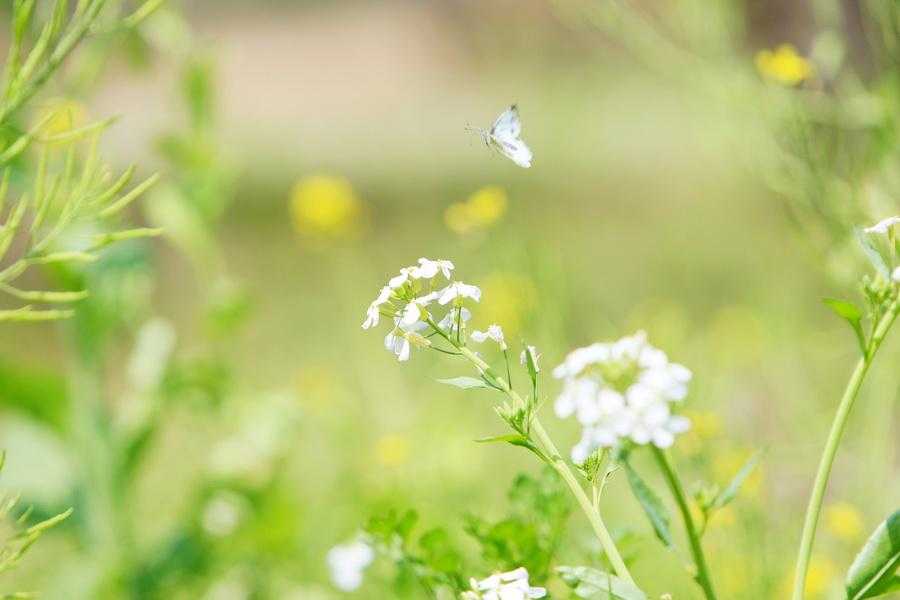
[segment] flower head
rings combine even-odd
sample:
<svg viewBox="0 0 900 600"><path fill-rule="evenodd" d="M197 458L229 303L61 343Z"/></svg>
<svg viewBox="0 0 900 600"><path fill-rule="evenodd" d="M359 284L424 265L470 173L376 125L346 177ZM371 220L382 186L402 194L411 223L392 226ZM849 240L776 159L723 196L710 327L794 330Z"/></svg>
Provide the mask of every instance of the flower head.
<svg viewBox="0 0 900 600"><path fill-rule="evenodd" d="M895 282L900 282L900 267L898 267L893 271L892 276L892 280Z"/></svg>
<svg viewBox="0 0 900 600"><path fill-rule="evenodd" d="M451 334L455 334L457 332L458 326L464 326L471 318L471 312L464 307L454 307L442 318L438 325L441 329Z"/></svg>
<svg viewBox="0 0 900 600"><path fill-rule="evenodd" d="M355 234L359 227L359 222L363 212L363 206L349 181L344 178L327 175L314 175L298 180L291 193L290 203L294 225L297 231L304 234L337 238Z"/></svg>
<svg viewBox="0 0 900 600"><path fill-rule="evenodd" d="M499 345L501 350L507 350L508 347L505 340L502 328L496 324L491 324L486 331L480 331L476 330L471 333L470 338L477 343L482 343L489 339L491 339Z"/></svg>
<svg viewBox="0 0 900 600"><path fill-rule="evenodd" d="M574 461L581 464L595 448L615 446L627 439L637 444L653 444L663 449L674 444L675 435L688 430L690 423L687 418L673 414L671 405L685 398L691 375L690 371L681 365L669 362L665 354L647 343L645 334L640 332L611 343L597 343L571 352L562 364L554 369L553 376L563 380L563 389L556 402L555 409L558 416L564 418L574 415L583 428L581 441L573 448L572 455Z"/></svg>
<svg viewBox="0 0 900 600"><path fill-rule="evenodd" d="M782 44L775 50L763 50L757 53L755 61L757 69L761 75L781 84L791 86L811 78L814 74L814 67L809 61L798 53L795 47L789 44Z"/></svg>
<svg viewBox="0 0 900 600"><path fill-rule="evenodd" d="M454 301L459 302L466 298L470 298L477 302L480 301L481 289L476 286L458 282L453 282L441 291L438 301L442 306Z"/></svg>
<svg viewBox="0 0 900 600"><path fill-rule="evenodd" d="M427 324L422 321L416 321L410 324L405 324L401 318L395 318L395 327L392 331L388 333L384 340L385 348L395 354L400 362L404 362L410 359L412 345L423 347L430 345L430 341L418 332L426 328Z"/></svg>
<svg viewBox="0 0 900 600"><path fill-rule="evenodd" d="M541 587L533 587L529 585L527 568L521 567L512 571L494 574L487 578L480 581L472 579L471 584L472 591L464 593L464 599L469 600L525 600L535 598L543 598L546 594L546 589Z"/></svg>
<svg viewBox="0 0 900 600"><path fill-rule="evenodd" d="M345 544L333 547L327 554L327 561L332 581L336 587L344 591L352 591L358 589L362 583L364 571L373 562L375 555L373 548L361 537Z"/></svg>
<svg viewBox="0 0 900 600"><path fill-rule="evenodd" d="M864 233L877 234L887 234L893 226L900 223L900 216L893 216L883 219L874 225L864 229Z"/></svg>

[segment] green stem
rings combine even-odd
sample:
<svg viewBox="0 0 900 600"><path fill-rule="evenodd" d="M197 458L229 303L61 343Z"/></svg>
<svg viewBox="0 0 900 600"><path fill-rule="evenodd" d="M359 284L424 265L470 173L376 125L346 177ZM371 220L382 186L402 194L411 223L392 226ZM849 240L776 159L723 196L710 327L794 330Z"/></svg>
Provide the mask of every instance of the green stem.
<svg viewBox="0 0 900 600"><path fill-rule="evenodd" d="M864 356L859 359L845 390L834 418L818 468L805 517L798 554L792 597L792 600L803 600L808 569L818 521L826 489L836 454L852 409L866 375L881 344L900 311L900 301L894 301L878 322Z"/></svg>
<svg viewBox="0 0 900 600"><path fill-rule="evenodd" d="M716 600L716 595L712 583L700 538L691 514L684 488L667 455L663 450L651 445L654 456L663 474L669 488L677 504L684 523L696 569L695 580L702 589L707 600Z"/></svg>
<svg viewBox="0 0 900 600"><path fill-rule="evenodd" d="M593 505L570 468L560 454L557 448L537 417L534 415L530 428L535 434L543 447L552 467L565 482L588 519L617 576L630 583L634 581L618 550L612 537L604 523L598 509ZM488 364L466 347L459 345L456 349L481 372L488 373L497 383L502 391L519 407L525 407L525 402L509 385L502 377L498 376ZM430 318L428 323L443 337L449 342L454 343Z"/></svg>

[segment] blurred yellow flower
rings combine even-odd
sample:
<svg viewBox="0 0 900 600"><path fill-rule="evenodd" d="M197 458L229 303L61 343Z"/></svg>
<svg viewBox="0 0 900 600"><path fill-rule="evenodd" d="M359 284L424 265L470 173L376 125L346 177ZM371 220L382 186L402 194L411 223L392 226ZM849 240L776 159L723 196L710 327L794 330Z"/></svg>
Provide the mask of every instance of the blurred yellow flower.
<svg viewBox="0 0 900 600"><path fill-rule="evenodd" d="M727 485L752 455L751 451L735 449L724 449L717 452L713 462L712 467L715 479L722 485ZM761 464L758 464L744 482L738 494L738 498L743 496L752 499L757 499L761 494L764 477Z"/></svg>
<svg viewBox="0 0 900 600"><path fill-rule="evenodd" d="M40 132L47 137L59 135L83 126L87 123L87 111L84 105L74 100L63 98L56 98L50 100L43 105L37 115L36 122L40 123L46 120Z"/></svg>
<svg viewBox="0 0 900 600"><path fill-rule="evenodd" d="M807 575L805 589L805 596L811 600L822 598L840 576L837 565L827 557L819 555L813 555L810 560L809 569ZM790 597L794 578L794 571L790 570L783 578L780 597Z"/></svg>
<svg viewBox="0 0 900 600"><path fill-rule="evenodd" d="M763 50L757 53L755 60L757 69L761 75L772 80L785 85L795 85L814 76L814 67L807 59L798 54L795 47L790 44L783 44L774 50Z"/></svg>
<svg viewBox="0 0 900 600"><path fill-rule="evenodd" d="M375 448L376 457L379 463L386 467L396 467L405 463L408 459L410 452L410 444L408 439L404 436L396 434L388 434L381 437L376 441Z"/></svg>
<svg viewBox="0 0 900 600"><path fill-rule="evenodd" d="M296 230L301 233L325 237L343 237L352 235L358 232L362 211L362 204L349 181L342 177L326 175L313 175L301 179L294 185L291 195L290 202L293 221Z"/></svg>
<svg viewBox="0 0 900 600"><path fill-rule="evenodd" d="M478 311L478 319L486 324L495 323L501 325L508 335L519 331L531 311L535 308L537 300L537 291L532 281L528 278L520 275L499 273L491 275L480 283L483 298Z"/></svg>
<svg viewBox="0 0 900 600"><path fill-rule="evenodd" d="M843 541L852 543L858 541L864 532L864 524L862 515L858 509L850 503L844 502L839 502L825 507L825 527L828 532L835 537Z"/></svg>
<svg viewBox="0 0 900 600"><path fill-rule="evenodd" d="M487 186L476 191L465 201L452 204L445 210L444 217L446 226L452 231L461 235L488 229L504 216L506 211L508 200L505 190L498 186Z"/></svg>

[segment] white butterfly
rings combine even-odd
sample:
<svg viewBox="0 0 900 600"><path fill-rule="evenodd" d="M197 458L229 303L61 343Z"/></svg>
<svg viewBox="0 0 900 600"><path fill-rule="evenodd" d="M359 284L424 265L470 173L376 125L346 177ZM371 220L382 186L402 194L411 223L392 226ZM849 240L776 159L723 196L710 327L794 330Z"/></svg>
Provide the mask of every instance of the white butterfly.
<svg viewBox="0 0 900 600"><path fill-rule="evenodd" d="M481 135L482 139L487 146L501 153L523 168L530 168L533 156L532 152L520 137L522 126L517 107L516 105L512 105L497 118L490 130L477 128L473 130Z"/></svg>

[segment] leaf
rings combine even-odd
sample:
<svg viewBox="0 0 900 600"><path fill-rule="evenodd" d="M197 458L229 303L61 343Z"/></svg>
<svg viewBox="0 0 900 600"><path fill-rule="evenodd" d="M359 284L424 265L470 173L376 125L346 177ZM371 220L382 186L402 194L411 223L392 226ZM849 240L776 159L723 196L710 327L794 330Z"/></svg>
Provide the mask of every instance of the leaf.
<svg viewBox="0 0 900 600"><path fill-rule="evenodd" d="M632 491L650 521L657 536L667 547L673 546L673 541L669 526L670 520L668 511L658 496L641 478L628 461L624 463L626 473Z"/></svg>
<svg viewBox="0 0 900 600"><path fill-rule="evenodd" d="M848 322L853 329L859 343L861 351L865 354L866 350L866 339L862 328L861 321L863 317L862 313L855 305L850 302L837 299L825 298L822 302L831 309L835 314Z"/></svg>
<svg viewBox="0 0 900 600"><path fill-rule="evenodd" d="M858 227L855 231L856 237L863 251L873 266L885 279L890 280L890 272L884 259L881 254L864 231Z"/></svg>
<svg viewBox="0 0 900 600"><path fill-rule="evenodd" d="M757 452L750 457L736 474L726 488L715 497L710 505L710 509L718 509L725 506L734 500L743 484L758 464L761 457L761 453Z"/></svg>
<svg viewBox="0 0 900 600"><path fill-rule="evenodd" d="M847 598L851 600L859 600L883 595L896 588L897 584L895 573L900 565L900 510L893 513L877 527L849 568L846 580Z"/></svg>
<svg viewBox="0 0 900 600"><path fill-rule="evenodd" d="M476 443L496 443L505 442L517 446L525 448L537 455L542 460L547 461L546 457L525 435L515 433L488 437L476 439Z"/></svg>
<svg viewBox="0 0 900 600"><path fill-rule="evenodd" d="M455 378L441 379L436 380L440 383L453 386L462 389L485 388L490 387L483 380L472 377L463 376Z"/></svg>
<svg viewBox="0 0 900 600"><path fill-rule="evenodd" d="M646 594L633 584L608 573L589 567L580 566L576 567L563 566L556 568L564 582L572 588L576 597L591 600L647 600Z"/></svg>

